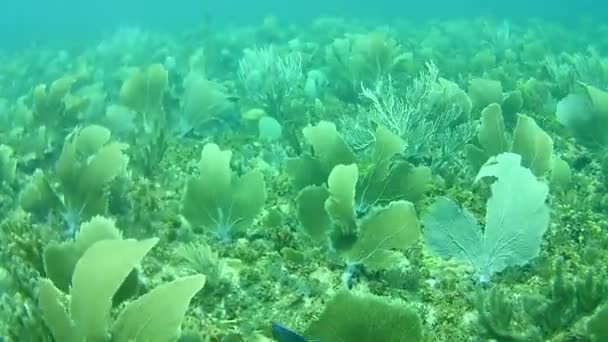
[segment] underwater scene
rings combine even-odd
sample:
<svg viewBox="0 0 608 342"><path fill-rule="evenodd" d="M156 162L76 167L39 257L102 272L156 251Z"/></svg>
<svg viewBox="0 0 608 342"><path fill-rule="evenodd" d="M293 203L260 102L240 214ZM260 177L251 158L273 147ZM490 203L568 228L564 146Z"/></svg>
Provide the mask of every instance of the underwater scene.
<svg viewBox="0 0 608 342"><path fill-rule="evenodd" d="M279 11L259 7L247 18L247 4L231 12L229 7L188 14L177 28L150 24L163 15L161 6L145 21L122 19L97 27L107 13L91 9L78 21L55 22L39 11L40 26L17 36L7 29L27 26L18 14L0 24L0 99L0 342L255 342L608 341L608 23L598 16L521 15L512 18L479 11L467 15L428 14L422 16L314 10L296 19L284 14L288 3Z"/></svg>

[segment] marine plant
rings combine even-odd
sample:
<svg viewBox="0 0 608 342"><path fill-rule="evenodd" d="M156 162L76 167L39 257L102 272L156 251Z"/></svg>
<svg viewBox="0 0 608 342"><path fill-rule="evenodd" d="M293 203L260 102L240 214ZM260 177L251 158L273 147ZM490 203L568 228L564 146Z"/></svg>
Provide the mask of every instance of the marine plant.
<svg viewBox="0 0 608 342"><path fill-rule="evenodd" d="M384 127L398 136L404 141L404 149L402 153L407 157L428 158L432 169L438 171L448 165L461 149L474 135L475 124L469 116L471 104L467 96L456 85L438 77L439 69L432 63L427 63L426 67L402 94L394 86L390 77L378 80L372 88L362 86L361 93L367 104L361 106L354 116L346 115L341 117L340 126L344 133L347 142L357 151L363 150L373 143L374 128L378 125Z"/></svg>
<svg viewBox="0 0 608 342"><path fill-rule="evenodd" d="M545 58L544 66L550 78L551 84L557 91L559 97L565 96L572 91L577 81L581 81L592 86L600 88L608 86L608 70L604 59L597 50L590 48L584 53L571 53L563 52L558 55L550 55Z"/></svg>
<svg viewBox="0 0 608 342"><path fill-rule="evenodd" d="M481 123L477 136L478 145L468 143L465 147L465 156L477 171L491 157L507 152L515 153L521 156L522 165L530 169L536 177L542 177L551 170L553 161L553 140L544 130L537 125L534 119L529 116L522 114L517 114L517 122L510 140L507 134L501 107L494 102L482 110L481 117Z"/></svg>
<svg viewBox="0 0 608 342"><path fill-rule="evenodd" d="M474 108L478 111L493 103L503 104L503 89L500 81L482 78L474 78L469 80L468 89L468 95L470 98Z"/></svg>
<svg viewBox="0 0 608 342"><path fill-rule="evenodd" d="M4 144L0 144L0 185L4 185L12 183L14 181L16 173L17 161L14 155L14 152L12 148Z"/></svg>
<svg viewBox="0 0 608 342"><path fill-rule="evenodd" d="M69 295L65 295L48 279L41 279L40 284L39 304L46 322L56 340L69 342L96 341L173 341L181 335L180 326L191 299L204 285L206 279L202 274L181 278L158 286L142 296L126 304L115 319L111 319L112 298L133 269L159 240L155 238L144 240L101 239L88 247L78 260L73 271Z"/></svg>
<svg viewBox="0 0 608 342"><path fill-rule="evenodd" d="M225 270L226 264L210 246L203 241L200 242L180 245L175 249L176 258L189 274L205 274L206 278L206 285L205 290L215 291L224 283L228 281Z"/></svg>
<svg viewBox="0 0 608 342"><path fill-rule="evenodd" d="M123 28L93 44L30 44L20 35L12 35L24 45L0 52L0 293L0 341L67 341L89 328L82 312L103 299L107 311L95 315L105 327L102 339L122 340L113 324L122 308L132 307L147 320L144 308L128 302L168 278L205 273L205 288L194 299L198 304L186 321L180 341L263 341L271 339L270 322L279 322L290 329L274 326L274 334L285 340L360 341L420 340L417 330L423 324L427 341L605 341L607 309L605 295L606 233L606 139L608 44L600 38L608 29L594 18L586 18L576 29L544 18L507 22L469 16L425 20L417 11L415 21L362 18L320 18L312 24L269 16L260 25L218 24L213 16L184 31ZM86 256L101 243L104 261L130 261L114 246L153 242L124 239L159 236L152 261L121 271L121 279L111 283L114 291L101 289L115 274ZM68 174L55 167L66 135L68 144L80 140L88 124L104 125L113 136L97 151L78 153ZM120 159L96 162L100 150L118 140L130 144L119 151ZM540 212L551 206L551 223L546 232L527 216L535 204ZM150 300L168 315L179 296L164 293ZM416 212L427 212L446 219L439 228L417 222ZM47 300L38 303L39 277L47 277L41 293L59 304L51 316ZM220 147L199 161L201 147L210 141L235 154L230 159ZM44 307L48 322L69 323L67 338L40 318ZM530 192L550 183L550 193L530 203ZM519 156L510 169L497 160L503 152ZM81 181L82 175L107 172L118 174L112 177ZM471 179L467 163L491 176ZM82 300L84 271L92 299ZM562 257L568 264L555 271L551 266ZM17 191L27 212L14 207ZM92 162L102 164L103 171L87 171ZM132 172L114 171L125 165L127 154ZM510 238L512 243L500 250L492 247ZM124 339L154 340L152 334ZM147 328L164 327L153 318ZM489 173L488 159L497 163ZM125 231L123 239L113 220ZM112 220L97 215L112 214Z"/></svg>
<svg viewBox="0 0 608 342"><path fill-rule="evenodd" d="M318 125L306 127L303 131L306 140L313 147L314 155L305 154L301 157L291 161L291 176L295 188L303 187L296 198L298 219L304 232L314 240L325 243L346 263L343 279L345 284L349 285L351 278L361 265L371 269L385 269L400 258L400 253L393 251L405 249L417 240L419 233L418 223L414 207L410 201L417 201L428 189L431 177L428 167L415 167L405 161L394 158L404 149L403 140L380 125L377 129L375 142L369 165L365 166L365 172L360 178L354 155L331 122L322 121ZM354 161L348 164L341 163Z"/></svg>
<svg viewBox="0 0 608 342"><path fill-rule="evenodd" d="M49 131L61 134L64 127L73 127L78 118L76 116L82 108L88 105L87 99L77 97L71 94L72 87L77 80L77 76L67 75L53 81L49 86L42 84L37 85L31 93L33 118L34 123L49 128Z"/></svg>
<svg viewBox="0 0 608 342"><path fill-rule="evenodd" d="M266 198L265 181L260 171L250 171L240 176L233 173L230 166L232 152L228 150L220 150L219 146L209 143L203 147L199 164L199 174L188 181L183 201L182 213L186 220L196 229L202 229L222 241L230 240L234 236L243 233L252 226L254 220L262 208Z"/></svg>
<svg viewBox="0 0 608 342"><path fill-rule="evenodd" d="M556 264L554 277L549 285L543 291L518 295L511 295L495 287L487 291L479 290L477 296L478 325L480 337L509 341L545 341L564 336L564 332L569 331L574 335L593 337L595 342L602 339L596 339L605 333L605 326L599 326L600 321L605 314L605 309L602 305L608 297L608 285L605 271L595 272L589 271L584 274L568 274L565 270L565 263L560 260ZM577 323L590 316L585 329L581 328Z"/></svg>
<svg viewBox="0 0 608 342"><path fill-rule="evenodd" d="M76 233L81 222L97 215L104 215L107 209L108 201L107 186L118 176L125 171L128 159L124 153L127 145L111 140L111 132L102 126L92 125L82 128L78 128L66 138L62 152L57 162L54 174L46 174L40 170L36 170L31 181L21 193L20 202L22 209L41 216L52 212L59 213L66 225L63 235L71 237ZM58 186L54 186L56 180Z"/></svg>
<svg viewBox="0 0 608 342"><path fill-rule="evenodd" d="M593 341L602 341L608 339L608 331L607 327L605 323L608 319L608 305L603 305L591 318L587 324L587 332Z"/></svg>
<svg viewBox="0 0 608 342"><path fill-rule="evenodd" d="M168 73L164 66L157 64L153 64L144 69L136 68L131 70L129 75L123 83L120 90L119 99L121 104L134 111L134 128L129 137L129 141L132 145L141 147L136 149L131 153L132 165L147 177L152 177L166 150L170 133L170 126L167 121L167 114L163 101L168 85Z"/></svg>
<svg viewBox="0 0 608 342"><path fill-rule="evenodd" d="M415 202L428 190L431 179L431 172L428 167L420 166L414 166L399 156L405 148L405 143L401 138L382 126L375 128L373 147L369 153L363 156L357 156L350 148L333 123L326 121L322 121L315 125L309 125L302 130L305 142L312 147L312 151L303 153L300 157L288 160L287 169L293 189L299 191L311 185L322 185L326 183L331 172L336 166L354 164L360 161L365 172L358 183L356 193L356 209L359 216L363 215L373 206L377 204L385 204L392 200L403 199Z"/></svg>
<svg viewBox="0 0 608 342"><path fill-rule="evenodd" d="M538 256L543 236L549 225L549 207L545 204L548 194L548 186L543 182L538 180L530 170L521 165L522 158L518 154L504 153L490 159L480 170L476 178L476 182L489 177L497 178L491 186L492 196L488 199L484 231L479 227L474 216L467 210L462 208L446 197L440 197L431 205L422 219L424 227L424 241L428 248L435 254L445 259L458 258L470 264L474 269L480 281L487 282L495 273L503 271L507 267L527 264L532 259Z"/></svg>
<svg viewBox="0 0 608 342"><path fill-rule="evenodd" d="M52 153L55 148L61 144L63 137L67 134L79 123L85 121L83 116L91 104L91 94L86 94L73 89L80 80L82 75L69 73L55 79L50 84L42 83L36 85L27 96L22 96L16 101L11 109L10 125L6 126L12 128L11 133L8 140L11 146L24 156L27 154L29 159L40 161L48 154Z"/></svg>
<svg viewBox="0 0 608 342"><path fill-rule="evenodd" d="M100 216L96 216L87 221L82 224L74 239L60 242L52 241L44 248L43 253L44 271L47 278L51 280L55 287L68 294L75 267L78 261L89 247L95 243L102 240L107 240L122 239L122 234L116 227L113 221L107 218Z"/></svg>
<svg viewBox="0 0 608 342"><path fill-rule="evenodd" d="M560 123L570 130L578 142L596 151L605 151L608 146L608 134L605 132L608 127L608 92L590 85L579 82L572 93L565 97L557 104L556 117L559 123Z"/></svg>
<svg viewBox="0 0 608 342"><path fill-rule="evenodd" d="M261 106L271 115L277 118L285 118L285 113L283 113L283 106L286 99L291 94L300 86L304 79L302 68L302 58L300 54L295 52L286 55L282 55L275 46L267 46L267 47L256 49L246 49L238 65L238 78L245 95L256 104Z"/></svg>
<svg viewBox="0 0 608 342"><path fill-rule="evenodd" d="M338 132L335 125L331 122L326 121L322 121L315 125L310 125L302 129L302 133L304 138L305 143L312 147L313 153L304 153L299 157L291 159L287 161L287 171L290 177L291 184L294 189L298 191L310 185L320 185L325 183L329 174L335 166L341 164L348 165L356 162L356 156Z"/></svg>
<svg viewBox="0 0 608 342"><path fill-rule="evenodd" d="M173 129L178 136L183 136L193 133L201 135L209 131L209 129L219 125L227 125L230 119L231 112L235 110L233 101L231 101L224 86L217 82L207 79L203 74L192 71L184 78L183 84L184 92L180 102L180 110L174 115L175 123L172 124Z"/></svg>
<svg viewBox="0 0 608 342"><path fill-rule="evenodd" d="M298 215L304 231L312 238L321 242L328 241L330 250L334 251L344 262L346 266L343 276L343 283L349 287L353 275L357 272L359 267L363 266L371 270L383 270L397 263L403 256L401 251L414 244L419 239L420 231L415 209L413 203L403 200L390 201L386 206L379 205L371 207L362 219L358 219L355 205L356 187L358 179L358 169L356 164L335 166L329 176L327 189L321 187L313 186L304 189L298 196Z"/></svg>
<svg viewBox="0 0 608 342"><path fill-rule="evenodd" d="M405 50L389 33L377 31L361 34L348 34L340 38L334 38L332 42L325 47L324 57L329 71L329 75L333 81L332 86L337 89L337 93L346 98L355 98L362 84L367 87L371 87L379 79L385 78L392 73L396 73L413 69L413 55Z"/></svg>

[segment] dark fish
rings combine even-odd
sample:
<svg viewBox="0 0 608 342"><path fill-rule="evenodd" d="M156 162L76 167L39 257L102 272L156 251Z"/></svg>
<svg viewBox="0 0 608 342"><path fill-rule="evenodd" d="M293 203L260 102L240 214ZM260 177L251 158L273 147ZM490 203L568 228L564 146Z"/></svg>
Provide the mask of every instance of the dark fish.
<svg viewBox="0 0 608 342"><path fill-rule="evenodd" d="M282 342L309 342L303 336L291 330L276 323L272 323L272 335L277 341ZM314 340L313 342L320 342L320 340Z"/></svg>

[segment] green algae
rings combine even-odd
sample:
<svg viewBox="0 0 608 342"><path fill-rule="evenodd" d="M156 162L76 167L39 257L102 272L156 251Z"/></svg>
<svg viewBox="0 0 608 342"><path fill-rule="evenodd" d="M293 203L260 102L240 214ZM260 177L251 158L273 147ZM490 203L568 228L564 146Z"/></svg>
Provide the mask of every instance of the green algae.
<svg viewBox="0 0 608 342"><path fill-rule="evenodd" d="M182 340L268 340L270 323L276 321L297 331L321 331L317 336L329 336L319 319L345 296L343 259L328 245L325 227L336 223L320 214L330 193L324 186L334 168L356 163L362 184L372 185L376 195L363 198L371 210L351 210L360 198L348 197L350 226L364 225L378 204L413 202L407 212L425 213L436 196L448 196L482 218L489 191L487 184L473 184L475 170L468 165L462 148L455 150L439 173L429 173L433 162L442 155L435 147L408 156L401 152L408 146L380 140L378 131L396 129L370 118L404 114L391 102L375 105L362 95L361 84L373 91L378 79L390 76L396 97L409 101L404 108L430 108L407 93L431 60L442 73L433 87L450 106L466 107L466 115L441 129L431 125L428 131L442 141L450 141L448 134L464 120L483 117L482 109L491 103L505 115L500 134L484 140L501 146L483 151L486 159L512 141L553 140L553 150L544 147L542 161L533 158L542 149L518 145L517 152L536 160L529 165L544 182L550 173L551 222L538 258L523 266L506 268L485 285L475 283L474 270L454 260L441 261L413 239L382 251L395 256L378 268L363 264L349 282L351 292L382 307L402 304L409 320L421 326L415 334L434 341L522 340L585 338L601 340L606 313L605 266L608 261L605 146L590 143L556 117L556 102L583 86L593 115L603 115L606 79L605 47L582 52L575 46L587 46L594 30L579 35L545 22L521 22L514 27L520 34L500 43L486 32L499 29L494 22L482 18L473 21L445 20L385 27L343 19L318 21L312 25L285 26L272 19L253 32L217 31L202 40L182 33L150 34L126 59L103 56L91 46L69 56L70 63L29 75L27 70L41 62L56 66L53 47L30 49L0 65L0 73L27 77L0 78L0 95L0 139L3 153L0 159L0 257L3 267L0 335L12 340L52 341L39 304L39 280L54 275L44 267L44 251L71 241L65 234L66 219L56 207L75 193L79 203L96 198L96 210L80 212L83 222L97 214L113 217L125 238L159 238L158 244L140 264L141 292L160 302L155 286L198 273L206 274L208 287L193 297L183 324ZM188 179L198 179L207 185L238 184L238 176L254 173L266 196L245 197L247 191L236 192L242 207L249 203L253 209L237 219L239 233L223 242L203 234L217 217L200 208L242 209L220 198L235 189L225 186L219 197L207 196L183 207ZM62 146L70 146L84 126L107 127L120 153L118 161L94 161L95 148L72 151L70 173L63 168ZM210 142L234 153L221 165L228 175L210 177L199 172L201 152ZM272 142L258 140L257 123L244 113L261 105L282 127L282 137ZM382 157L370 146L349 146L345 135L360 131L390 151ZM77 180L68 193L21 208L17 198L49 199L48 193ZM370 305L354 301L349 310L363 310L351 317L338 314L334 319L361 319ZM421 186L407 185L406 172L423 167ZM188 89L186 78L195 72L206 85ZM254 58L276 58L283 62L265 70L250 71L267 65ZM103 41L120 56L119 34ZM103 163L105 173L86 174L86 165ZM393 189L415 189L414 199L395 193ZM383 327L377 338L401 328L396 324ZM120 104L134 113L113 108L110 122L106 109ZM395 176L390 183L363 175ZM348 338L353 328L340 321L346 332L335 338ZM312 185L313 193L298 195L298 191ZM527 129L516 128L518 117L525 121ZM26 184L38 185L37 190L28 194ZM329 136L313 133L321 125ZM598 126L590 130L596 135L606 133ZM118 308L110 309L112 319L119 317ZM563 317L544 318L559 310ZM199 90L201 101L192 100ZM542 34L536 27L548 25ZM191 115L179 115L185 107ZM205 196L209 186L199 189ZM67 292L67 280L60 288Z"/></svg>

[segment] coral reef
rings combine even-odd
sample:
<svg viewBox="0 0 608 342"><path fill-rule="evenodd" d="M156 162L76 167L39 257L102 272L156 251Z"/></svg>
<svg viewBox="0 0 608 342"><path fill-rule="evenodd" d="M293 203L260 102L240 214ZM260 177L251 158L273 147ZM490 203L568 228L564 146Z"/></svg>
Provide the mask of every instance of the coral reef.
<svg viewBox="0 0 608 342"><path fill-rule="evenodd" d="M0 55L0 341L263 341L276 340L365 341L608 341L608 252L608 155L608 75L606 26L589 19L577 27L542 19L501 22L479 17L389 22L356 18L318 18L310 24L269 16L259 25L216 26L213 22L183 31L153 31L141 28L121 28L92 43L67 48L40 44Z"/></svg>

